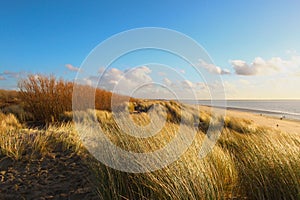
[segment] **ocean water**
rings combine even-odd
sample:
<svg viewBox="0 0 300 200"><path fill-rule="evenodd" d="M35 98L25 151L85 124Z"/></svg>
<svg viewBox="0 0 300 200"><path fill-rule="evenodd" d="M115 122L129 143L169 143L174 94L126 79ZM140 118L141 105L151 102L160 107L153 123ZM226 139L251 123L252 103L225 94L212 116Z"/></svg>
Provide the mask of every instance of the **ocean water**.
<svg viewBox="0 0 300 200"><path fill-rule="evenodd" d="M234 109L251 112L261 114L279 117L283 117L289 119L295 119L300 120L300 100L228 100L224 103L226 103L226 107L229 109ZM198 101L188 101L185 103L190 103L194 104L205 105L211 106L212 104L210 100L200 100ZM220 107L224 107L224 104L221 102L215 101L214 106Z"/></svg>

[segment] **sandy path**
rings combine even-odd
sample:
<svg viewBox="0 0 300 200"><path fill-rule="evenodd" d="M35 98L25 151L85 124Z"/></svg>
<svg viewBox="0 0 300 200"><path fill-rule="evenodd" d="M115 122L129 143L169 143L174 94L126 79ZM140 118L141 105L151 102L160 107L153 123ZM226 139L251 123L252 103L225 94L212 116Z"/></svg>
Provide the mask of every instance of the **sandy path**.
<svg viewBox="0 0 300 200"><path fill-rule="evenodd" d="M100 199L95 193L95 189L90 180L92 176L90 170L84 162L81 157L69 151L65 151L59 150L59 151L37 159L29 158L25 157L17 161L5 156L0 158L0 200L16 200L21 199L36 200L44 200L49 199L53 200L68 199L74 200L95 199Z"/></svg>

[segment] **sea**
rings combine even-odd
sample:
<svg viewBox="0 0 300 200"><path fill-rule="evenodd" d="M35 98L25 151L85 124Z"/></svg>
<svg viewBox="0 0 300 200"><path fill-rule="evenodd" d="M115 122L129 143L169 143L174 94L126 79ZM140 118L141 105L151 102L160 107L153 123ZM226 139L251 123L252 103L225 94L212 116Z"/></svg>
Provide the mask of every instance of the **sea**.
<svg viewBox="0 0 300 200"><path fill-rule="evenodd" d="M226 107L227 109L244 111L249 112L265 115L274 116L276 117L289 119L300 120L300 100L232 100L220 101L216 100L212 102L213 101L207 100L197 100L199 101L191 100L186 100L185 103L186 103L211 106L220 107Z"/></svg>

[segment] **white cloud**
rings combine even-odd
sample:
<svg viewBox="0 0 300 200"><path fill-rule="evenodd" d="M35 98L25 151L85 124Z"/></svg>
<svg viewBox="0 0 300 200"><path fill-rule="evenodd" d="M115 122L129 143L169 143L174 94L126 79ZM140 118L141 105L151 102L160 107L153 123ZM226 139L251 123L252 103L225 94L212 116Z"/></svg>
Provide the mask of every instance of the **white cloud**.
<svg viewBox="0 0 300 200"><path fill-rule="evenodd" d="M115 92L129 95L135 90L139 87L147 84L151 84L153 82L151 77L150 75L152 71L146 66L142 66L133 69L125 70L120 70L116 68L112 68L105 71L102 77L98 76L91 76L86 80L90 80L89 84L91 85L95 85L98 83L98 87Z"/></svg>
<svg viewBox="0 0 300 200"><path fill-rule="evenodd" d="M194 98L195 93L198 98L209 98L209 88L205 83L201 82L195 82L178 77L178 79L172 80L176 77L171 76L167 77L163 77L158 81L152 78L153 75L157 75L157 73L150 68L146 66L140 67L128 70L121 70L116 68L112 68L105 71L103 75L100 80L100 75L94 76L90 76L82 82L90 85L112 91L116 93L122 94L129 95L142 98L174 98L185 99Z"/></svg>
<svg viewBox="0 0 300 200"><path fill-rule="evenodd" d="M187 80L183 80L181 83L184 88L189 88L187 89L191 88L194 88L195 87L193 83L191 81Z"/></svg>
<svg viewBox="0 0 300 200"><path fill-rule="evenodd" d="M68 70L76 72L80 71L80 68L76 67L71 64L66 64L65 66Z"/></svg>
<svg viewBox="0 0 300 200"><path fill-rule="evenodd" d="M85 79L84 78L83 83L89 86L93 86L93 81L90 79Z"/></svg>
<svg viewBox="0 0 300 200"><path fill-rule="evenodd" d="M234 69L236 74L241 75L256 75L257 73L257 69L248 65L245 61L239 60L234 60L230 61L230 62Z"/></svg>
<svg viewBox="0 0 300 200"><path fill-rule="evenodd" d="M122 70L114 68L106 70L100 81L99 87L119 93L144 98L174 98L185 99L194 98L194 94L200 99L210 99L212 96L221 98L224 91L227 98L243 98L247 99L252 98L300 98L297 92L300 82L300 56L293 55L287 59L283 59L279 57L274 57L268 60L258 57L254 59L250 64L242 60L234 60L230 61L236 74L245 76L234 77L236 76L225 77L225 82L208 83L193 81L187 77L180 76L178 68L174 74L165 72L164 74L158 71L152 70L151 66L144 66L127 70ZM229 70L222 69L218 66L200 61L201 66L206 70L214 74L229 74ZM95 86L100 75L96 76L90 76L86 82ZM261 76L254 76L268 74L268 78Z"/></svg>
<svg viewBox="0 0 300 200"><path fill-rule="evenodd" d="M242 60L231 60L230 62L234 69L236 74L241 75L247 76L260 75L267 75L279 73L288 73L292 74L297 72L296 71L300 69L300 56L292 56L289 60L285 60L279 57L274 57L268 60L264 60L264 59L260 57L256 57L253 61L253 62L249 64L246 62Z"/></svg>
<svg viewBox="0 0 300 200"><path fill-rule="evenodd" d="M6 78L16 78L14 79L21 78L19 77L25 74L25 72L16 72L5 70L2 74L3 77Z"/></svg>
<svg viewBox="0 0 300 200"><path fill-rule="evenodd" d="M210 63L207 63L203 60L199 60L200 64L199 62L199 66L204 68L209 72L214 74L218 74L222 75L226 74L230 74L230 71L227 69L223 69L220 67Z"/></svg>

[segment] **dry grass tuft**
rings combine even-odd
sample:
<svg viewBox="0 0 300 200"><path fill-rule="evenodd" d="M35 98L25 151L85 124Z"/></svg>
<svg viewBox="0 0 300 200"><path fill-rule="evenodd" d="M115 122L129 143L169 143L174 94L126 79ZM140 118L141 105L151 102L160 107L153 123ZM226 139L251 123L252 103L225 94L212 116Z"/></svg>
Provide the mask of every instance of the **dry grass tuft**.
<svg viewBox="0 0 300 200"><path fill-rule="evenodd" d="M252 133L244 134L237 133L236 131L233 132L227 129L223 134L218 143L225 149L230 152L230 156L235 160L239 181L240 192L252 199L296 199L299 197L300 187L300 153L300 139L299 135L276 132L261 128L258 133L257 131Z"/></svg>
<svg viewBox="0 0 300 200"><path fill-rule="evenodd" d="M17 160L21 158L22 155L25 150L25 143L23 139L23 135L19 133L22 126L18 121L14 115L10 114L6 115L2 113L0 113L0 153L8 156Z"/></svg>

